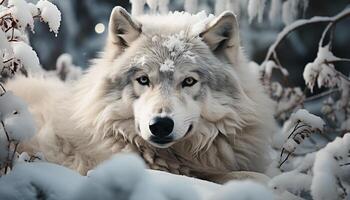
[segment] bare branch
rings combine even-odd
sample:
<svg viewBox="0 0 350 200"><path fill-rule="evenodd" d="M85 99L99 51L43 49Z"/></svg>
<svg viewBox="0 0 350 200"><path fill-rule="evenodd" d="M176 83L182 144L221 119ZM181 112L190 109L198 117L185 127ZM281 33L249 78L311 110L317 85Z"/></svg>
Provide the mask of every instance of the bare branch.
<svg viewBox="0 0 350 200"><path fill-rule="evenodd" d="M338 62L350 62L350 59L346 58L338 58L340 59L330 60L325 60L325 63L328 64L332 64Z"/></svg>
<svg viewBox="0 0 350 200"><path fill-rule="evenodd" d="M337 92L340 92L340 89L339 88L335 88L337 89L328 90L324 92L320 93L316 95L314 95L305 99L304 102L312 101L317 99L320 98L333 94Z"/></svg>

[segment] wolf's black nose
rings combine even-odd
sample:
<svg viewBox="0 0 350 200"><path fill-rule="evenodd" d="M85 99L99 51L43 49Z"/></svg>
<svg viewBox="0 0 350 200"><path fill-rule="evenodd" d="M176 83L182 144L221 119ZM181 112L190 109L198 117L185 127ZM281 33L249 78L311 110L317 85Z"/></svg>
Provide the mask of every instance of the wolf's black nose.
<svg viewBox="0 0 350 200"><path fill-rule="evenodd" d="M150 122L149 127L151 132L154 136L161 137L165 137L171 134L172 131L174 127L174 122L171 118L167 117L154 117Z"/></svg>

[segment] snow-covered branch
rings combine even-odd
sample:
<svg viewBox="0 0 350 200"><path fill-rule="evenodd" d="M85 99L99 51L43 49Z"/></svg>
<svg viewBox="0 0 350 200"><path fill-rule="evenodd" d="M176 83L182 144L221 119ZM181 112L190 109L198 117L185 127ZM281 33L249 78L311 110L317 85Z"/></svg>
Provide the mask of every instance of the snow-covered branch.
<svg viewBox="0 0 350 200"><path fill-rule="evenodd" d="M345 8L343 11L336 15L332 17L323 17L317 16L310 19L304 19L298 20L287 26L279 33L276 40L269 48L264 62L266 62L272 58L274 53L279 45L288 35L294 31L299 28L310 24L321 23L331 23L333 27L336 24L340 21L350 16L350 8Z"/></svg>
<svg viewBox="0 0 350 200"><path fill-rule="evenodd" d="M27 28L34 32L34 19L37 18L47 23L51 31L57 34L60 26L61 14L55 5L46 0L39 0L36 5L27 2L23 0L10 0L6 1L1 1L0 16L0 77L3 82L7 78L14 76L16 72L21 72L26 76L35 74L42 71L38 56L29 43L26 32ZM36 133L35 122L25 102L10 91L7 91L1 83L0 84L2 91L0 98L0 120L1 124L0 129L0 175L8 173L8 170L13 168L13 165L18 156L17 149L20 143L31 138Z"/></svg>

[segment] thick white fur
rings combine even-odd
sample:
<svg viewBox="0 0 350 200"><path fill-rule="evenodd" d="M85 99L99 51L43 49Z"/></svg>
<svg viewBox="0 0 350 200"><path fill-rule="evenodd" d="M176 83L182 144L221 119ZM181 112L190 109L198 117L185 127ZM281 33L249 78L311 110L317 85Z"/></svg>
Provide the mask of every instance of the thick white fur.
<svg viewBox="0 0 350 200"><path fill-rule="evenodd" d="M39 132L29 143L21 146L21 150L32 152L40 151L44 153L48 161L58 163L76 170L83 174L115 153L122 152L136 152L142 156L150 168L163 170L178 174L188 175L218 181L217 175L224 174L239 170L263 172L269 162L269 144L275 129L272 103L265 94L256 74L248 65L240 50L233 62L241 67L233 69L232 73L239 82L239 86L242 91L242 101L228 107L223 107L216 102L217 97L208 97L206 103L202 109L202 117L193 135L167 149L158 149L147 143L136 133L134 124L133 103L122 99L117 101L113 98L104 96L105 84L103 80L113 72L110 65L118 65L119 59L111 61L112 56L121 52L108 42L105 52L102 57L95 62L80 81L70 84L51 78L33 78L17 77L14 81L10 81L6 86L10 90L27 101L38 125ZM151 24L159 18L154 17L139 19L144 26ZM229 113L219 120L215 117L218 111ZM134 53L132 45L121 57ZM159 27L166 26L158 23L157 30L149 26L150 31L161 31ZM168 26L174 30L182 26L174 24ZM134 41L136 46L138 41Z"/></svg>

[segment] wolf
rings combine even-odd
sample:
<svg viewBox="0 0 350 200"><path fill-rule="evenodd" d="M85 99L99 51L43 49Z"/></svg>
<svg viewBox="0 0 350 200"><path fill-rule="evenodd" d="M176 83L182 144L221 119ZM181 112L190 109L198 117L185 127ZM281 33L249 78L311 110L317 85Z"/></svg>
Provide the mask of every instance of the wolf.
<svg viewBox="0 0 350 200"><path fill-rule="evenodd" d="M122 152L131 152L139 154L144 160L149 168L219 182L223 180L217 177L225 177L233 171L248 171L240 177L249 177L251 172L264 172L270 161L270 142L277 128L273 116L273 103L265 93L255 69L251 68L240 45L238 24L234 13L226 11L217 17L201 13L194 15L178 12L161 15L152 15L132 16L121 7L115 7L111 14L105 48L103 52L93 63L80 80L72 83L64 83L53 78L31 77L18 77L5 86L27 101L36 121L39 131L31 141L21 146L21 151L34 152L43 152L48 161L64 165L83 174L114 154Z"/></svg>

